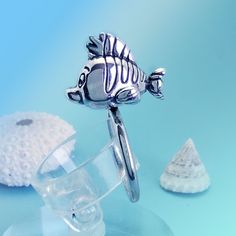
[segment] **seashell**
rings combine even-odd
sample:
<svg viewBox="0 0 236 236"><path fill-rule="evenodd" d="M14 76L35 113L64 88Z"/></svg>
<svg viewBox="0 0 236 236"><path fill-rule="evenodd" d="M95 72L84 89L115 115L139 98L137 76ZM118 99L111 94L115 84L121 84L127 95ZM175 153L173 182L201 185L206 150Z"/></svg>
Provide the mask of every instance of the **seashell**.
<svg viewBox="0 0 236 236"><path fill-rule="evenodd" d="M49 152L65 139L75 133L75 132L72 126L58 117L46 113L34 112L19 112L17 113L0 117L0 183L10 186L29 186L31 178L34 173Z"/></svg>
<svg viewBox="0 0 236 236"><path fill-rule="evenodd" d="M208 174L204 165L200 159L198 153L192 140L193 139L188 139L180 150L174 157L167 166L164 172L160 178L160 184L164 189L175 192L186 193L194 193L201 192L207 189L210 185L210 180Z"/></svg>

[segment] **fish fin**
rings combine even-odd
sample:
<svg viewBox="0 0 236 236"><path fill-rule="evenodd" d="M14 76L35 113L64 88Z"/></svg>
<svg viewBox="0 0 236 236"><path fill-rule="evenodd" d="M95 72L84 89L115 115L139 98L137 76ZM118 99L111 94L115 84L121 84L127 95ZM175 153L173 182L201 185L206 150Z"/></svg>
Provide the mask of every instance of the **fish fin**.
<svg viewBox="0 0 236 236"><path fill-rule="evenodd" d="M108 47L106 47L105 53L108 53L108 55L119 57L121 59L125 59L129 61L132 61L135 65L135 62L133 58L133 56L130 50L125 43L122 42L119 38L114 36L111 34L107 33L106 36L106 44L109 44L109 51L108 49L107 51Z"/></svg>
<svg viewBox="0 0 236 236"><path fill-rule="evenodd" d="M89 59L93 59L95 57L104 56L102 57L111 56L118 57L121 59L125 59L129 61L131 61L135 64L133 57L129 49L126 44L125 44L118 38L108 33L100 33L98 38L96 38L92 36L89 37L89 41L86 46L87 46L89 53Z"/></svg>
<svg viewBox="0 0 236 236"><path fill-rule="evenodd" d="M163 82L162 78L165 74L165 70L162 68L158 68L149 76L145 82L146 82L146 89L154 96L158 98L163 99L164 95L163 97L162 90L161 92Z"/></svg>
<svg viewBox="0 0 236 236"><path fill-rule="evenodd" d="M134 87L129 87L127 88L126 88L119 90L117 94L116 95L116 102L119 103L124 103L126 104L135 103L139 102L140 98L140 93L138 89Z"/></svg>
<svg viewBox="0 0 236 236"><path fill-rule="evenodd" d="M102 41L101 41L98 39L92 36L90 36L89 39L89 41L86 46L88 50L88 55L89 59L93 59L95 57L103 56L103 45Z"/></svg>

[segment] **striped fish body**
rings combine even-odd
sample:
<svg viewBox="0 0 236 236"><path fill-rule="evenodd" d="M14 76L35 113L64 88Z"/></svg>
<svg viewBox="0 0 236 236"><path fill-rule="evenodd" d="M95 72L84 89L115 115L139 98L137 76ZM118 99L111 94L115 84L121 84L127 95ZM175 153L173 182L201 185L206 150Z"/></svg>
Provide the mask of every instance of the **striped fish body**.
<svg viewBox="0 0 236 236"><path fill-rule="evenodd" d="M125 59L121 59L117 57L113 57L109 56L105 58L104 58L106 66L106 71L104 81L105 89L107 93L112 93L113 97L114 96L118 94L120 90L127 86L131 88L132 87L137 88L137 86L139 90L141 94L142 93L146 90L145 85L145 81L147 77L143 71L133 62L132 61L128 61Z"/></svg>
<svg viewBox="0 0 236 236"><path fill-rule="evenodd" d="M145 81L147 77L143 71L133 62L126 59L117 57L108 56L106 57L95 58L90 60L86 67L91 69L87 77L87 81L84 87L85 92L84 94L88 103L98 103L93 105L98 106L100 103L101 107L116 106L117 104L128 103L135 103L139 101L141 94L145 92L146 88Z"/></svg>

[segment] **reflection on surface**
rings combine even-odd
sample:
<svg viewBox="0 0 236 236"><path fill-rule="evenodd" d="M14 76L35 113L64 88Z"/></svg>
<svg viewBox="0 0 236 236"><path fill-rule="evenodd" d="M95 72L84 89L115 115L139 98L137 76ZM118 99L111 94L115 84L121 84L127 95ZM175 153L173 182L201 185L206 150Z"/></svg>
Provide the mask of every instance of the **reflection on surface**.
<svg viewBox="0 0 236 236"><path fill-rule="evenodd" d="M151 212L140 207L136 204L125 203L124 201L120 201L115 208L112 206L110 201L104 201L102 205L103 205L106 228L106 236L174 236L170 229L163 220L156 215ZM42 207L34 216L28 217L24 222L10 226L7 230L2 236L50 236L54 235L59 236L85 236L84 234L72 233L66 225L60 218L55 215L46 207ZM88 236L97 236L96 232Z"/></svg>

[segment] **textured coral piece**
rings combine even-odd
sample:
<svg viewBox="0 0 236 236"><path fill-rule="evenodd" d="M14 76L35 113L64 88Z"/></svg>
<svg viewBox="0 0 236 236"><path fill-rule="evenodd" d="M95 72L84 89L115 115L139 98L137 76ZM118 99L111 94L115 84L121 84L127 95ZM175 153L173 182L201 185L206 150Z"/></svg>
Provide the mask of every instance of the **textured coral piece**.
<svg viewBox="0 0 236 236"><path fill-rule="evenodd" d="M188 193L192 193L201 192L207 189L210 184L210 180L208 174L204 165L200 159L198 153L192 140L188 139L184 145L167 166L164 172L160 178L160 184L164 189L175 192Z"/></svg>
<svg viewBox="0 0 236 236"><path fill-rule="evenodd" d="M46 113L32 112L19 112L17 113L0 117L0 183L10 186L29 186L32 175L35 172L39 165L44 159L48 153L65 139L70 136L75 132L72 126L58 117Z"/></svg>

